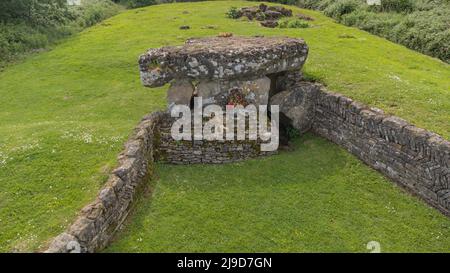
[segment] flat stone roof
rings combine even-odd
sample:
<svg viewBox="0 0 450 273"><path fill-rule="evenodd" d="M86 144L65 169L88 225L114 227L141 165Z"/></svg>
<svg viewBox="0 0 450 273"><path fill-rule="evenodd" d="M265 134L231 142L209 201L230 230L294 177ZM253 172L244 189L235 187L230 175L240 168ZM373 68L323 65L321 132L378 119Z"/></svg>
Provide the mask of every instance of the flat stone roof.
<svg viewBox="0 0 450 273"><path fill-rule="evenodd" d="M300 69L307 58L308 48L303 39L283 37L212 37L187 40L183 46L171 46L148 50L145 54L140 56L139 63L142 83L146 86L153 87L161 86L176 78L207 79L223 80L232 79L244 79L263 76L268 74L285 71Z"/></svg>

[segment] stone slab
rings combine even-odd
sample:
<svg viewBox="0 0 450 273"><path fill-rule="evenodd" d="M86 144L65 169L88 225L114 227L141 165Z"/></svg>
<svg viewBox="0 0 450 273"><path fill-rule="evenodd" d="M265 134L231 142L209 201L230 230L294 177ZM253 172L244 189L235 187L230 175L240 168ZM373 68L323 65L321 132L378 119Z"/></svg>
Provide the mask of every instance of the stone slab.
<svg viewBox="0 0 450 273"><path fill-rule="evenodd" d="M144 85L150 87L156 87L161 86L176 78L205 79L222 80L255 78L282 71L299 70L303 65L308 55L308 48L304 40L285 37L232 37L212 37L188 40L183 46L173 46L151 49L141 56L139 61L141 80Z"/></svg>

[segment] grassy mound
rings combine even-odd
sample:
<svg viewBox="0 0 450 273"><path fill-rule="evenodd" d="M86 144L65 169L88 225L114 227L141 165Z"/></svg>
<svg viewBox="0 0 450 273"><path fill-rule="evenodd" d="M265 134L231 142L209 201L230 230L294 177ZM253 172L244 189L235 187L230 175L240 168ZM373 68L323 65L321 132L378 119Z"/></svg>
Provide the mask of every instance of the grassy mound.
<svg viewBox="0 0 450 273"><path fill-rule="evenodd" d="M301 7L311 9L321 10L327 15L348 26L354 26L369 32L375 34L423 53L438 58L449 63L450 61L450 28L449 30L450 6L448 0L380 0L380 5L368 5L366 0L292 0L290 4L297 4ZM286 0L275 0L275 2L283 2Z"/></svg>
<svg viewBox="0 0 450 273"><path fill-rule="evenodd" d="M327 84L331 89L403 117L419 126L428 128L450 139L450 74L449 65L356 29L339 25L316 12L301 11L317 19L304 29L271 29L260 27L258 23L227 19L225 13L230 7L257 5L253 2L230 1L168 4L126 11L67 40L52 51L33 56L22 63L8 68L0 74L0 95L2 99L0 116L0 251L31 251L44 247L48 239L62 231L74 218L79 209L93 199L115 163L115 159L130 131L144 114L165 107L165 88L146 89L141 86L137 66L137 57L148 48L182 43L189 37L215 35L221 32L232 32L238 35L286 35L305 38L311 49L305 69L308 77L318 79ZM426 211L426 207L401 195L377 174L372 174L375 178L374 186L387 191L383 194L396 196L401 200L410 200L402 205L404 212L422 206L422 212ZM434 231L448 232L448 221L432 209L411 220L426 224L431 217L437 221ZM167 171L180 171L179 176L186 170L161 166L160 171L162 177L168 177ZM233 171L227 174L250 184L255 182L252 178L238 175ZM347 208L353 200L347 200L333 209L337 213ZM354 163L358 173L370 172L366 166ZM332 173L333 166L317 165L323 172ZM180 30L179 25L191 25L191 30ZM371 179L360 176L362 183L371 183ZM322 141L313 139L317 146L328 145ZM288 219L295 211L287 211L283 218ZM288 155L292 165L297 161L296 157ZM347 179L347 174L337 173L341 180ZM306 171L302 165L297 165L299 173ZM377 206L380 211L386 210L384 206ZM431 227L423 233L431 234ZM421 232L412 228L412 232ZM246 206L244 201L239 206Z"/></svg>

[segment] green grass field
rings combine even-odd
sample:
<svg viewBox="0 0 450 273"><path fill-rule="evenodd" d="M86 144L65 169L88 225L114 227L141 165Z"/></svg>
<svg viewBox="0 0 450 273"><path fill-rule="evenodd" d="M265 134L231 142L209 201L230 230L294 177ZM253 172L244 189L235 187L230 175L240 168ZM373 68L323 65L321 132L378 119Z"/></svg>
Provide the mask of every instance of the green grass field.
<svg viewBox="0 0 450 273"><path fill-rule="evenodd" d="M150 197L141 200L135 213L127 227L107 251L112 252L304 252L369 252L366 247L368 241L378 241L383 252L448 252L450 244L450 221L418 200L404 193L400 189L336 145L308 134L295 142L296 152L284 152L279 155L251 161L217 166L179 166L159 165L158 172L161 177L150 186Z"/></svg>
<svg viewBox="0 0 450 273"><path fill-rule="evenodd" d="M255 22L227 19L224 14L232 6L257 5L253 2L220 2L179 3L126 11L63 42L51 51L32 56L22 63L10 67L0 73L0 95L2 99L0 121L0 251L35 251L44 247L50 238L65 230L81 207L93 199L115 163L117 155L131 130L144 114L165 107L165 88L147 89L140 85L136 58L148 48L183 43L187 38L232 32L236 35L286 35L305 38L310 47L310 54L305 70L308 77L318 79L334 90L402 117L417 125L435 131L450 140L450 68L446 64L364 32L337 24L317 12L303 11L316 19L308 29L264 29ZM366 241L378 238L390 251L444 251L448 243L450 220L413 198L402 193L379 175L334 146L309 135L298 142L299 148L295 153L226 166L201 166L185 167L159 166L158 173L161 179L153 182L154 198L145 199L125 232L110 251L206 250L229 251L309 251L364 251ZM180 228L184 227L185 237L200 239L183 245L170 240ZM358 190L360 198L355 200L351 183L363 185ZM281 166L286 171L270 172L266 166ZM191 30L179 30L179 25L190 24ZM271 210L264 200L272 201L277 205ZM209 204L215 209L208 210L195 208ZM140 235L143 243L131 248ZM159 244L152 245L152 239L160 236ZM322 164L307 161L310 156ZM341 167L351 170L351 174L341 171ZM260 169L247 169L261 164ZM336 183L336 192L329 187ZM318 206L329 202L335 205ZM258 204L264 207L256 210Z"/></svg>

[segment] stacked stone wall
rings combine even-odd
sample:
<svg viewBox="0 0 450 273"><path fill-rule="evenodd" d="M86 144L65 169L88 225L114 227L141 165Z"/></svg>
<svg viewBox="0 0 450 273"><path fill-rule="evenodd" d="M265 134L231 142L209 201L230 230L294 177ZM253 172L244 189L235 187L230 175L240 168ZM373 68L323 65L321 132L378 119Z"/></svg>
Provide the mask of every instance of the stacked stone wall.
<svg viewBox="0 0 450 273"><path fill-rule="evenodd" d="M387 115L380 109L371 108L342 95L329 92L321 87L305 89L309 92L318 92L314 97L313 107L308 107L309 111L313 111L312 131L318 135L326 138L340 145L369 165L450 217L450 142L438 135L410 124L401 118ZM141 188L146 184L153 174L155 160L178 164L209 163L226 163L254 157L269 155L275 152L260 152L260 141L174 141L169 134L173 119L165 112L157 112L144 117L132 134L118 158L118 167L114 170L94 201L82 209L74 223L64 232L54 238L46 252L95 252L107 246L130 212Z"/></svg>
<svg viewBox="0 0 450 273"><path fill-rule="evenodd" d="M152 176L154 169L155 133L164 114L160 112L156 112L144 117L136 128L129 139L126 143L124 149L118 157L118 167L112 171L109 178L100 191L96 199L81 210L74 223L64 232L53 239L49 247L45 252L51 253L94 252L102 249L108 245L115 233L125 220L132 209L139 192L146 184Z"/></svg>
<svg viewBox="0 0 450 273"><path fill-rule="evenodd" d="M345 96L329 92L322 88L317 96L314 119L312 130L317 134L326 138L340 145L369 165L382 173L412 193L418 196L445 214L450 216L450 142L435 133L417 127L398 117L386 115L382 110L368 107Z"/></svg>
<svg viewBox="0 0 450 273"><path fill-rule="evenodd" d="M277 151L261 151L261 146L264 142L260 140L249 140L247 131L245 140L217 140L211 141L203 140L181 140L177 141L172 138L171 133L171 127L174 120L167 113L161 121L159 129L159 143L157 149L157 160L168 163L175 164L218 164L235 162L257 157L272 155ZM194 129L192 127L192 139L193 139ZM203 120L203 126L207 121Z"/></svg>

